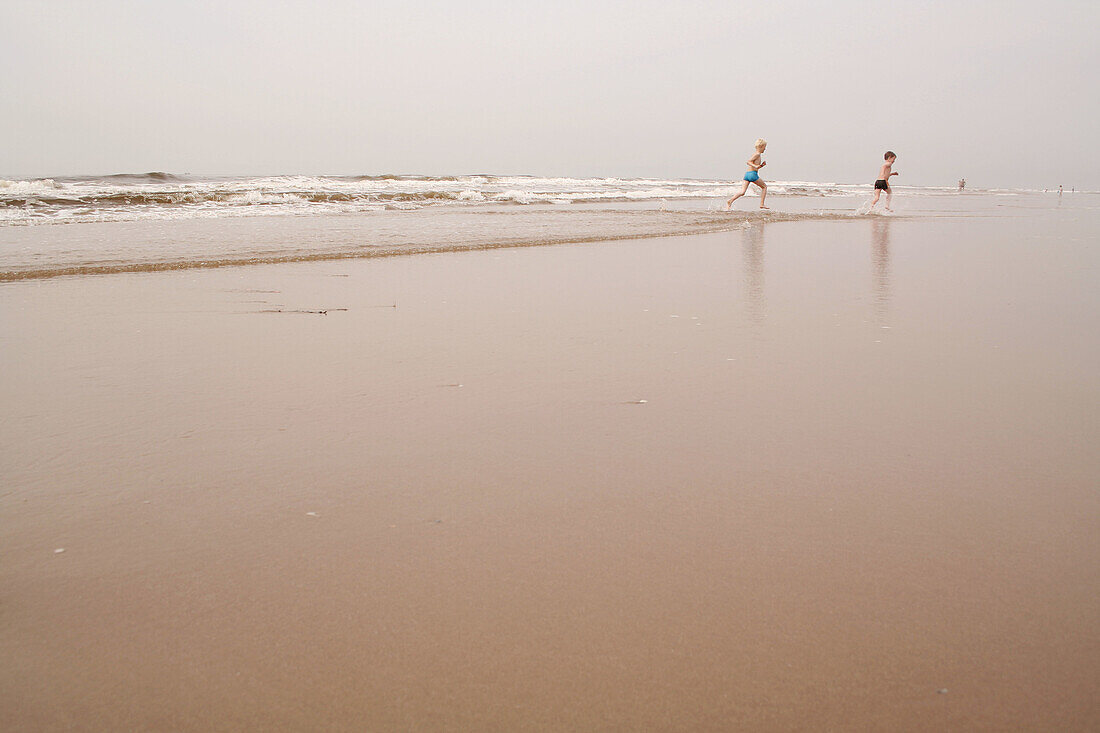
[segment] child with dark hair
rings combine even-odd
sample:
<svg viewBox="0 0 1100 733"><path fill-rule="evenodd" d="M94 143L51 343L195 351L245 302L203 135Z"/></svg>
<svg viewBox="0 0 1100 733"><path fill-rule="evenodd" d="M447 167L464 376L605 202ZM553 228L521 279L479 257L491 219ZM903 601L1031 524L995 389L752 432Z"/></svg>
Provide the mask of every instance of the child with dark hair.
<svg viewBox="0 0 1100 733"><path fill-rule="evenodd" d="M886 204L886 211L892 211L891 205L892 201L892 190L889 184L889 179L894 175L898 175L898 173L892 171L892 166L897 157L895 153L891 151L887 151L884 156L885 162L881 168L879 177L874 184L874 197L871 206L872 210L879 200L881 192L885 191L887 195Z"/></svg>

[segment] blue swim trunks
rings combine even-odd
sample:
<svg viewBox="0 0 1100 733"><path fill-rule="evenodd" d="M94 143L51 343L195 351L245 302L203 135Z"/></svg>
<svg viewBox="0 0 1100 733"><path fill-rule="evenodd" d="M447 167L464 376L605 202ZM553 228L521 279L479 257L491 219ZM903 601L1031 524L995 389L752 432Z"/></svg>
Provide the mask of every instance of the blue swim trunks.
<svg viewBox="0 0 1100 733"><path fill-rule="evenodd" d="M759 175L757 171L748 171L744 176L743 180L750 182L755 182L759 180Z"/></svg>

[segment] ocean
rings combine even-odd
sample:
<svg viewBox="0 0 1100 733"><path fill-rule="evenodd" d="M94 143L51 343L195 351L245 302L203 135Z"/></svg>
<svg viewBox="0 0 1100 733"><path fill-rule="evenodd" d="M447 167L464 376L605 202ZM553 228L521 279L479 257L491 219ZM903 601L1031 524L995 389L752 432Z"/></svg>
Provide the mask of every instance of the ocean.
<svg viewBox="0 0 1100 733"><path fill-rule="evenodd" d="M738 229L762 215L773 221L812 218L846 218L859 215L869 200L871 185L800 181L769 181L770 212L759 212L754 198L741 199L729 213L723 203L741 183L720 180L592 178L476 175L450 176L397 175L351 176L196 176L155 173L0 180L0 281L47 277L359 257L703 233ZM1022 190L957 190L953 187L896 187L896 216L940 216L991 210L1009 200L1024 205L1050 204L1052 194Z"/></svg>

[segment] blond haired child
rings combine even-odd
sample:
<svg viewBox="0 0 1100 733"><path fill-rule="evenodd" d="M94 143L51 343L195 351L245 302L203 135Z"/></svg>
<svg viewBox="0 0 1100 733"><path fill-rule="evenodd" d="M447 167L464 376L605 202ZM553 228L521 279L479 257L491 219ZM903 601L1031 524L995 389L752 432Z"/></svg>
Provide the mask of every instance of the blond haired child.
<svg viewBox="0 0 1100 733"><path fill-rule="evenodd" d="M756 152L747 162L748 169L743 178L742 190L727 201L726 209L729 210L733 202L745 195L751 182L755 183L761 190L761 199L759 209L769 209L765 204L767 189L766 183L760 179L758 171L767 164L761 157L767 145L767 141L761 138L756 140L754 145Z"/></svg>

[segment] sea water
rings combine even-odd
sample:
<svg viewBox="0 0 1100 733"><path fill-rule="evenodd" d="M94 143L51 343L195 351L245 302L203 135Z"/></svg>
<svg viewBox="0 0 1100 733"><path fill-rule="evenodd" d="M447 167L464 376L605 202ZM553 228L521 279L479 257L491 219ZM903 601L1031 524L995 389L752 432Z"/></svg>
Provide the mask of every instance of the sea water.
<svg viewBox="0 0 1100 733"><path fill-rule="evenodd" d="M672 235L734 230L763 215L774 221L811 218L846 218L860 215L870 201L871 185L797 181L769 182L769 212L760 211L755 195L742 199L727 213L724 200L739 188L739 182L690 179L637 179L475 175L426 177L421 175L214 177L157 173L0 180L0 281L56 276L359 257ZM1039 192L896 186L895 216L939 216L1002 213L1006 206L1041 208L1073 199ZM1093 201L1097 196L1083 193L1076 201Z"/></svg>

